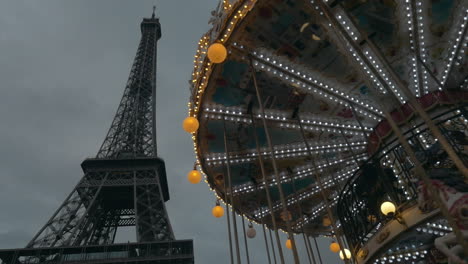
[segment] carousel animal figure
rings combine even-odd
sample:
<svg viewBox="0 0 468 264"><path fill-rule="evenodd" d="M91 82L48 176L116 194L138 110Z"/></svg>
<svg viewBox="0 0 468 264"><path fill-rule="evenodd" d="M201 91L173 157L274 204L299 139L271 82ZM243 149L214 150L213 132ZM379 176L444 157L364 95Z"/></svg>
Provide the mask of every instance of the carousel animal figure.
<svg viewBox="0 0 468 264"><path fill-rule="evenodd" d="M456 225L462 232L464 239L468 241L468 185L464 182L463 177L456 169L446 168L432 168L427 171L430 179L438 195L449 210L449 213L454 220ZM437 249L447 256L449 260L449 264L468 264L468 256L463 256L463 246L458 244L455 234L452 232L444 236L434 240L434 244ZM420 209L424 212L426 212L436 208L434 199L429 195L429 191L426 185L420 182L418 189L418 204Z"/></svg>

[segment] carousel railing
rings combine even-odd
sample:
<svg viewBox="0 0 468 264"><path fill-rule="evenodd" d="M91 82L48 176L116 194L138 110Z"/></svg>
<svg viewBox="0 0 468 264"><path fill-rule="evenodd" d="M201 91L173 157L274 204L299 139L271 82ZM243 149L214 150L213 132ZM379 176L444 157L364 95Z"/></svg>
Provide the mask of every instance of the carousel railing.
<svg viewBox="0 0 468 264"><path fill-rule="evenodd" d="M400 144L397 139L393 139L381 148L356 171L354 175L346 184L341 192L337 207L337 214L341 224L343 232L351 249L357 253L389 219L380 212L380 206L385 201L392 201L397 207L397 211L403 211L417 203L417 186L412 174L413 163ZM433 168L443 168L452 169L453 165L437 141L431 135L424 123L418 123L403 133L413 149L418 159L427 170ZM432 117L436 124L465 164L468 164L468 157L463 151L463 145L468 145L468 139L465 135L468 127L463 115L467 109L456 107Z"/></svg>

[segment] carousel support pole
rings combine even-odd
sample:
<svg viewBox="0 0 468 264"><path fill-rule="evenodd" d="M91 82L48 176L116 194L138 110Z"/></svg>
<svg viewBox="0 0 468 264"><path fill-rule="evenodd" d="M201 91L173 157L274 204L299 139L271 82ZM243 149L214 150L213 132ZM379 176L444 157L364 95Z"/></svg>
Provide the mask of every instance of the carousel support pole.
<svg viewBox="0 0 468 264"><path fill-rule="evenodd" d="M306 238L305 233L304 225L302 225L301 228L302 233L305 245L308 258L310 264L314 263L315 264L315 260L314 262L312 262L311 255L311 253L313 257L313 251L312 253L309 251L310 247ZM294 194L295 193L297 192L295 182L294 175L291 175L292 185ZM297 206L299 213L302 217L304 215L302 210L301 203L302 202L298 201Z"/></svg>
<svg viewBox="0 0 468 264"><path fill-rule="evenodd" d="M320 264L324 263L322 261L322 260L319 248L318 249L318 244L315 237L313 237L314 242L316 250L318 254L318 258L320 262ZM310 240L309 241L310 243Z"/></svg>
<svg viewBox="0 0 468 264"><path fill-rule="evenodd" d="M325 191L321 178L319 175L320 174L314 158L309 144L305 135L304 129L301 120L299 116L297 116L299 126L302 137L307 149L309 155L312 161L313 166L315 171L318 171L315 175L315 179L320 189L320 192L322 196L323 201L324 201L327 213L329 215L333 232L336 234L337 241L340 246L340 249L344 257L344 262L347 264L351 262L346 256L344 249L344 243L338 231L333 213L330 207L329 201L324 191ZM354 259L354 252L352 251L352 256Z"/></svg>
<svg viewBox="0 0 468 264"><path fill-rule="evenodd" d="M315 264L315 258L313 252L313 250L311 253L311 248L308 241L306 236L304 232L304 228L302 228L302 232L304 243L306 248L307 254L309 261L310 264Z"/></svg>
<svg viewBox="0 0 468 264"><path fill-rule="evenodd" d="M317 172L315 175L315 180L319 186L321 195L327 211L328 217L330 217L332 229L335 234L342 253L344 257L344 262L347 264L349 263L349 259L347 258L345 253L343 249L345 248L343 241L338 231L335 220L335 217L333 217L333 213L330 207L330 203L327 196L325 194L325 190L322 181L321 177L319 175L317 164L315 163L315 159L311 150L310 151L310 146L305 135L304 128L301 120L298 115L297 120L299 124L299 128L301 132L302 138L305 144L313 165ZM351 253L354 255L354 252Z"/></svg>
<svg viewBox="0 0 468 264"><path fill-rule="evenodd" d="M262 97L259 88L257 84L256 75L256 71L253 66L252 59L250 56L250 67L252 71L253 81L256 92L258 102L261 114L261 119L262 119L268 145L270 150L270 154L272 159L272 163L275 176L278 186L283 213L285 216L285 220L287 228L287 232L291 241L294 260L296 264L300 263L299 257L296 246L294 238L294 234L293 234L289 217L290 213L288 211L284 193L282 188L281 179L278 171L277 164L274 152L274 149L268 127L266 122L265 115L265 111L263 107Z"/></svg>
<svg viewBox="0 0 468 264"><path fill-rule="evenodd" d="M242 223L244 239L245 248L246 254L247 264L250 264L250 262L248 246L246 234L245 227L245 221L243 215L242 218Z"/></svg>
<svg viewBox="0 0 468 264"><path fill-rule="evenodd" d="M263 222L263 218L262 220L262 224L263 234L266 250L267 255L268 259L268 263L271 264L271 260L270 253L269 249L268 242L265 229L266 229L265 224ZM275 262L276 264L276 261Z"/></svg>
<svg viewBox="0 0 468 264"><path fill-rule="evenodd" d="M275 264L277 264L276 255L275 248L274 246L272 234L270 228L269 231L270 241L271 243L272 251ZM281 252L280 255L280 256L282 255L282 251L279 252ZM283 261L282 264L284 264L284 260L281 261ZM279 250L281 250L280 248Z"/></svg>
<svg viewBox="0 0 468 264"><path fill-rule="evenodd" d="M256 130L255 120L252 114L251 113L251 117L253 128L257 154L258 154L259 162L260 167L262 175L262 179L264 183L265 188L265 192L267 199L268 207L270 211L271 219L273 227L275 234L277 244L281 263L284 264L284 256L282 250L281 241L279 236L278 229L276 223L276 218L275 220L273 209L271 197L268 186L268 182L266 176L262 154L260 150L259 142L258 137ZM276 259L274 246L273 243L273 239L271 239L273 255L276 264ZM263 216L261 216L262 218L263 220ZM270 235L271 237L271 232Z"/></svg>
<svg viewBox="0 0 468 264"><path fill-rule="evenodd" d="M223 180L224 186L224 197L226 210L226 214L228 234L229 246L230 252L230 256L231 264L234 264L233 252L232 241L231 227L230 220L229 212L229 208L228 204L229 202L227 194L228 189L227 188L227 182L224 178Z"/></svg>
<svg viewBox="0 0 468 264"><path fill-rule="evenodd" d="M239 243L236 220L236 214L234 208L234 203L232 189L232 181L230 167L230 162L229 151L227 141L227 134L226 129L225 120L223 117L224 142L226 156L228 183L228 187L230 195L229 194L232 208L231 212L232 212L233 223L234 229L234 236L236 248L237 263L240 264L241 262L239 244Z"/></svg>
<svg viewBox="0 0 468 264"><path fill-rule="evenodd" d="M446 205L438 194L437 190L427 175L420 162L417 158L413 150L405 138L396 124L388 113L385 113L388 115L386 117L389 123L396 135L400 143L403 147L406 153L408 154L415 165L416 176L424 182L428 189L429 193L436 202L442 214L447 220L452 228L454 233L455 234L459 244L463 246L465 256L468 256L468 241L465 241L463 235L461 231L450 214L448 209Z"/></svg>
<svg viewBox="0 0 468 264"><path fill-rule="evenodd" d="M230 253L231 264L234 264L233 252L232 243L231 226L230 222L229 209L228 203L227 192L226 180L224 180L224 191L225 189L224 196L225 196L224 199L226 201L225 205L226 209L226 214L228 234L229 245Z"/></svg>
<svg viewBox="0 0 468 264"><path fill-rule="evenodd" d="M226 211L227 220L228 236L229 241L230 255L231 263L234 264L233 252L232 243L231 227L230 223L229 208L227 201L226 199L226 205L225 203Z"/></svg>
<svg viewBox="0 0 468 264"><path fill-rule="evenodd" d="M262 227L263 231L263 235L265 244L266 254L267 252L268 263L271 264L270 250L269 249L266 233L265 228L264 218L261 217L260 219L260 223ZM258 186L256 183L255 188L255 199L257 206L257 208L260 208L260 205L258 195Z"/></svg>

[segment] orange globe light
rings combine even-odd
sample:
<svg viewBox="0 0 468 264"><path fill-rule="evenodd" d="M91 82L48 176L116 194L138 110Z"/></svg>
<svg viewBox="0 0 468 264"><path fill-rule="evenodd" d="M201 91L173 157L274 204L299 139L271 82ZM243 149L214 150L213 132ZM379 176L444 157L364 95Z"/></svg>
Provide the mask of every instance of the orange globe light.
<svg viewBox="0 0 468 264"><path fill-rule="evenodd" d="M334 242L332 242L329 247L332 252L337 253L340 251L340 247L338 243Z"/></svg>
<svg viewBox="0 0 468 264"><path fill-rule="evenodd" d="M200 182L202 177L200 172L196 170L191 170L187 175L188 181L193 184L196 184Z"/></svg>
<svg viewBox="0 0 468 264"><path fill-rule="evenodd" d="M288 239L285 244L288 249L292 249L292 241L289 239Z"/></svg>
<svg viewBox="0 0 468 264"><path fill-rule="evenodd" d="M214 208L213 206L212 213L214 217L219 218L223 216L224 214L224 210L220 205L216 205Z"/></svg>
<svg viewBox="0 0 468 264"><path fill-rule="evenodd" d="M186 132L191 133L193 133L197 131L199 127L199 123L197 119L193 117L188 117L184 119L183 124L183 128Z"/></svg>
<svg viewBox="0 0 468 264"><path fill-rule="evenodd" d="M219 43L213 43L208 49L207 55L209 59L212 63L220 63L224 62L227 56L227 50L225 46L223 44Z"/></svg>

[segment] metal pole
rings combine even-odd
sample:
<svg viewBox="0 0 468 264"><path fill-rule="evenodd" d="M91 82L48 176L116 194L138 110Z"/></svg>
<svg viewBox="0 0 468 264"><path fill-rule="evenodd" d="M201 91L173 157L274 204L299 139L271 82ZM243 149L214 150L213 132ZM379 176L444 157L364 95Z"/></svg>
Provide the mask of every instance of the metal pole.
<svg viewBox="0 0 468 264"><path fill-rule="evenodd" d="M300 263L299 257L295 243L294 236L292 232L289 216L290 214L287 209L287 205L281 183L281 178L280 178L274 153L274 150L269 131L265 118L265 111L263 105L261 94L259 88L257 84L256 75L255 76L256 71L253 66L252 59L250 56L250 65L252 72L254 86L256 91L257 99L261 113L264 128L271 155L273 168L280 196L280 200L282 205L283 212L286 217L285 220L287 228L287 232L291 241L294 260L296 264Z"/></svg>
<svg viewBox="0 0 468 264"><path fill-rule="evenodd" d="M276 225L276 220L274 216L273 208L270 194L269 189L269 185L266 176L263 160L262 153L261 153L259 144L258 137L256 130L255 120L251 114L251 118L254 129L254 135L257 154L258 152L259 163L265 188L265 192L267 199L268 207L270 211L270 214L275 235L277 243L280 259L281 263L284 264L284 258L282 250L281 241L278 233L278 229ZM272 244L273 254L275 257L275 252L273 244ZM275 264L276 262L276 256L275 258ZM263 220L263 216L261 216L262 218ZM272 242L273 243L273 239Z"/></svg>
<svg viewBox="0 0 468 264"><path fill-rule="evenodd" d="M243 216L242 218L242 225L243 229L244 241L245 246L246 254L247 263L250 264L250 262L248 246L246 234L245 227L245 221Z"/></svg>
<svg viewBox="0 0 468 264"><path fill-rule="evenodd" d="M313 252L309 252L309 248L308 241L305 236L305 232L304 225L302 225L301 228L304 241L308 258L309 262L310 263L312 264L311 253L313 256ZM297 206L298 210L300 215L303 216L303 212L301 207L301 203L298 199ZM296 191L294 175L291 175L292 185L294 194ZM315 260L314 259L314 264L315 264Z"/></svg>
<svg viewBox="0 0 468 264"><path fill-rule="evenodd" d="M229 242L230 256L231 264L235 263L234 262L233 253L232 242L231 227L230 222L229 209L228 202L229 202L227 194L227 182L225 178L223 179L224 187L224 197L226 204L225 203L227 220L228 236Z"/></svg>
<svg viewBox="0 0 468 264"><path fill-rule="evenodd" d="M313 166L316 172L315 174L315 178L318 185L319 186L323 201L324 201L327 213L331 221L332 229L336 236L339 246L340 244L340 249L344 257L344 261L346 264L349 263L349 258L348 260L344 251L344 244L342 239L338 231L333 213L330 207L330 202L329 204L328 198L324 192L324 188L319 171L314 158L309 144L306 137L300 117L297 117L301 134L309 155L312 161ZM352 251L351 250L352 254L354 254Z"/></svg>
<svg viewBox="0 0 468 264"><path fill-rule="evenodd" d="M230 254L231 264L235 263L234 262L233 254L232 243L231 227L230 222L229 210L228 201L225 193L225 197L226 205L225 203L226 210L227 220L228 236L229 240ZM226 183L225 184L226 186ZM225 189L226 191L226 188Z"/></svg>
<svg viewBox="0 0 468 264"><path fill-rule="evenodd" d="M276 255L275 249L273 241L273 237L272 236L270 228L269 231L270 240L272 248L273 256L275 264L277 264ZM281 258L282 254L281 247L280 249L279 247L280 256ZM282 264L284 264L284 259L280 259L282 262L283 260Z"/></svg>
<svg viewBox="0 0 468 264"><path fill-rule="evenodd" d="M315 245L318 255L318 256L320 263L321 264L323 263L322 260L319 248L318 249L318 244L315 237L313 237L313 238Z"/></svg>
<svg viewBox="0 0 468 264"><path fill-rule="evenodd" d="M230 160L228 147L227 140L226 128L225 124L225 120L223 119L224 141L226 156L226 164L228 180L228 188L230 195L230 200L232 208L231 213L232 211L233 222L234 232L234 236L236 249L237 263L240 264L241 262L239 244L239 243L236 220L236 214L234 208L234 203L232 195L232 183L230 167Z"/></svg>
<svg viewBox="0 0 468 264"><path fill-rule="evenodd" d="M268 259L268 263L271 264L271 259L269 249L266 233L265 228L265 226L263 222L263 218L262 221L262 225L264 240L266 248L267 255ZM276 264L276 261L275 262Z"/></svg>
<svg viewBox="0 0 468 264"><path fill-rule="evenodd" d="M303 238L305 245L308 258L310 264L315 264L315 257L313 255L313 251L311 254L310 250L311 250L309 243L308 245L308 241L304 232L304 229L302 228L303 233L302 231Z"/></svg>
<svg viewBox="0 0 468 264"><path fill-rule="evenodd" d="M268 243L266 235L264 220L263 216L262 218L261 216L260 221L262 226L264 239L266 250L267 255L268 259L268 263L271 264L271 260ZM255 188L255 200L258 208L259 207L260 209L260 205L258 197L258 186L256 183ZM255 124L253 121L252 124L254 124L254 130L255 128ZM257 141L256 142L256 146L258 146ZM253 119L253 117L251 114L251 118Z"/></svg>

